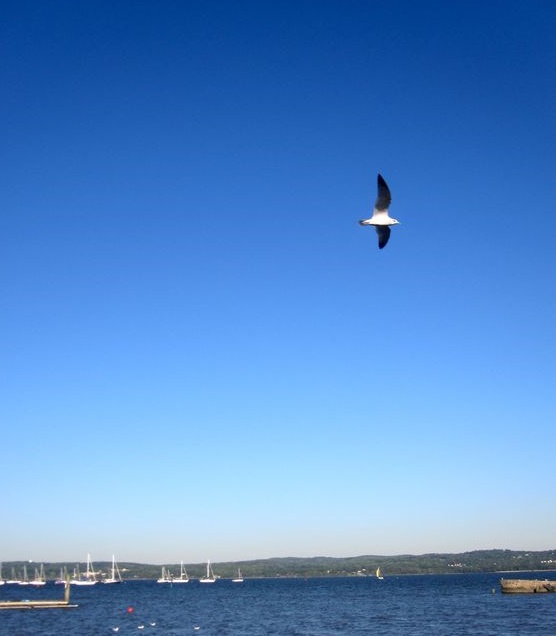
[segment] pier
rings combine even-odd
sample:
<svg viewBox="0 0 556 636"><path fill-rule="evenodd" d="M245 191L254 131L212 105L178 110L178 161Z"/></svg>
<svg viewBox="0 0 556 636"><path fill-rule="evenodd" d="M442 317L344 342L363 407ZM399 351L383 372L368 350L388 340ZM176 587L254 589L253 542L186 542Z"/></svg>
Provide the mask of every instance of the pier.
<svg viewBox="0 0 556 636"><path fill-rule="evenodd" d="M57 600L21 600L17 601L13 600L4 601L0 601L0 610L15 609L58 609L75 608L79 605L70 603L70 585L68 580L66 579L63 599Z"/></svg>

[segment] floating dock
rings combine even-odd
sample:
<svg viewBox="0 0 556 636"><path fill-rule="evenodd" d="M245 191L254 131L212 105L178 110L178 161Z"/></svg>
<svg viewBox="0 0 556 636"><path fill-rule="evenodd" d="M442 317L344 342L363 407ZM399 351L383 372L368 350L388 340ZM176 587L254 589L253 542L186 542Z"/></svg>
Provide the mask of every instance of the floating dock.
<svg viewBox="0 0 556 636"><path fill-rule="evenodd" d="M13 609L54 609L59 608L63 609L70 608L75 608L79 606L75 604L70 604L70 587L69 580L65 582L64 598L60 600L40 600L0 601L0 610Z"/></svg>
<svg viewBox="0 0 556 636"><path fill-rule="evenodd" d="M556 581L527 579L500 579L500 584L502 593L556 593Z"/></svg>

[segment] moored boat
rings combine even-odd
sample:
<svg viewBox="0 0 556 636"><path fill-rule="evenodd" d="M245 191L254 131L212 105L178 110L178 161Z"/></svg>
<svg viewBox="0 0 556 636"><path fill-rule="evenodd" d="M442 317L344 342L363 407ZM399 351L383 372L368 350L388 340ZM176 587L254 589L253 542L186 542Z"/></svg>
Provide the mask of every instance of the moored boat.
<svg viewBox="0 0 556 636"><path fill-rule="evenodd" d="M12 567L11 570L11 578L10 578L6 580L5 581L6 584L17 584L19 583L19 579L16 576L14 567Z"/></svg>
<svg viewBox="0 0 556 636"><path fill-rule="evenodd" d="M35 568L35 574L34 579L30 581L30 584L34 586L42 586L46 585L46 580L44 568L44 564L41 564L40 569Z"/></svg>
<svg viewBox="0 0 556 636"><path fill-rule="evenodd" d="M25 586L29 585L29 581L26 564L23 567L23 576L21 580L18 580L18 584L24 586Z"/></svg>
<svg viewBox="0 0 556 636"><path fill-rule="evenodd" d="M201 583L213 583L217 580L212 570L211 564L209 559L209 561L207 561L206 571L206 575L198 580Z"/></svg>
<svg viewBox="0 0 556 636"><path fill-rule="evenodd" d="M161 574L161 578L157 579L157 583L172 583L172 576L168 568L162 567Z"/></svg>
<svg viewBox="0 0 556 636"><path fill-rule="evenodd" d="M180 574L179 578L173 578L172 583L189 583L189 577L183 563L183 561L181 561L180 566Z"/></svg>
<svg viewBox="0 0 556 636"><path fill-rule="evenodd" d="M556 593L556 581L529 579L504 579L500 579L500 584L502 593Z"/></svg>
<svg viewBox="0 0 556 636"><path fill-rule="evenodd" d="M60 570L60 576L55 580L55 584L58 585L65 585L67 580L69 579L68 573L66 567L62 567Z"/></svg>
<svg viewBox="0 0 556 636"><path fill-rule="evenodd" d="M113 554L112 559L111 576L101 581L105 584L113 584L122 583L122 578L117 564L115 560L115 556Z"/></svg>
<svg viewBox="0 0 556 636"><path fill-rule="evenodd" d="M71 585L85 586L89 586L94 585L97 583L93 564L89 553L87 556L86 573L83 578L80 574L78 565L75 569L74 575L70 581Z"/></svg>

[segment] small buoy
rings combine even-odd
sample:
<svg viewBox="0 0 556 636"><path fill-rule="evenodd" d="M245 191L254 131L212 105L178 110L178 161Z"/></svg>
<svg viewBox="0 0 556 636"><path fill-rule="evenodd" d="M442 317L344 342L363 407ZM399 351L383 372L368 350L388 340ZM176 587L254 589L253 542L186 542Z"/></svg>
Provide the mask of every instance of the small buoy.
<svg viewBox="0 0 556 636"><path fill-rule="evenodd" d="M132 606L128 606L126 611L127 611L128 614L130 614L134 612L134 608Z"/></svg>

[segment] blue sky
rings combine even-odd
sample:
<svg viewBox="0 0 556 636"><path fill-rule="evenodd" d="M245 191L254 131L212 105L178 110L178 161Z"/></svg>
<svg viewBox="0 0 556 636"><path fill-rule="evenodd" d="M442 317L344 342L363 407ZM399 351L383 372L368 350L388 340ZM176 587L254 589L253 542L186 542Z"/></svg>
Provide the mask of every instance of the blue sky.
<svg viewBox="0 0 556 636"><path fill-rule="evenodd" d="M121 2L4 2L1 35L2 186L0 190L0 318L3 515L0 559L66 560L111 558L154 563L292 556L421 553L491 548L554 549L555 341L555 128L556 8L550 0L435 3L431 1ZM374 230L357 225L373 206L378 171L385 176L393 195L391 214L400 220L386 249L379 251Z"/></svg>

